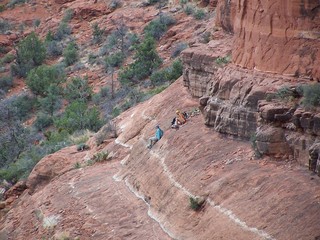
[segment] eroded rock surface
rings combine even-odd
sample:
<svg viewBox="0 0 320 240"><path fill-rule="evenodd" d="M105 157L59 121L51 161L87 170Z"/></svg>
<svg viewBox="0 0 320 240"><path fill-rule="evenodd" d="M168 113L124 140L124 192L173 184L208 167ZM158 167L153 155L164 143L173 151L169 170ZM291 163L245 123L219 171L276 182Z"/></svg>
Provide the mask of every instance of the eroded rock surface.
<svg viewBox="0 0 320 240"><path fill-rule="evenodd" d="M235 47L233 51L233 59L234 63L242 67L253 69L257 69L261 71L271 72L295 76L301 76L312 79L320 79L319 65L320 54L318 50L320 46L319 35L320 27L320 4L318 1L286 0L281 1L273 0L262 1L256 0L245 0L243 1L231 1L231 8L235 8L231 12L235 11L234 25L233 26L235 37Z"/></svg>

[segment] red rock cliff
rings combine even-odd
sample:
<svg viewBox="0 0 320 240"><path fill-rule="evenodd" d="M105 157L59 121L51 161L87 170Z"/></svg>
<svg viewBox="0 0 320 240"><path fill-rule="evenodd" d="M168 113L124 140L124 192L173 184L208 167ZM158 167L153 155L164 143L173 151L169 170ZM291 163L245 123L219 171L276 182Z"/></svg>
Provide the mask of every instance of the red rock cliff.
<svg viewBox="0 0 320 240"><path fill-rule="evenodd" d="M319 1L294 0L267 0L263 1L257 0L242 0L234 1L222 1L218 10L227 12L221 22L228 24L228 18L233 18L233 12L234 16L233 26L228 26L234 30L235 38L235 43L233 51L233 59L234 63L242 67L252 69L283 74L306 77L313 79L320 79L320 53L318 50L320 47L320 5Z"/></svg>

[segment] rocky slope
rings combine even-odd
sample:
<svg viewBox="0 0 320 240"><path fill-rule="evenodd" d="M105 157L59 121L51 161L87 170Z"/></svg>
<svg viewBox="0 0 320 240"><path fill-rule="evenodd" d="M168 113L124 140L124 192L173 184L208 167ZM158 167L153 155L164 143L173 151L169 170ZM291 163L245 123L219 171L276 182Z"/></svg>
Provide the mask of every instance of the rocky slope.
<svg viewBox="0 0 320 240"><path fill-rule="evenodd" d="M286 103L265 100L267 93L272 93L285 84L292 86L307 79L281 75L295 70L289 66L285 71L276 64L265 70L258 58L262 56L246 48L235 48L240 42L255 46L256 42L248 40L244 32L252 31L248 36L253 36L263 29L265 14L275 16L287 23L287 18L277 11L278 3L270 1L258 4L254 1L218 1L218 20L223 28L235 33L235 37L216 30L208 45L198 43L183 52L184 76L158 95L125 112L114 120L118 131L117 137L108 134L101 145L97 146L96 141L99 132L87 142L89 150L78 152L75 146L64 149L41 160L30 175L26 183L27 188L20 197L14 190L10 197L11 207L0 223L0 236L4 239L38 239L45 238L62 239L64 234L72 239L257 239L318 239L320 235L318 217L320 213L320 178L309 173L304 165L307 161L308 149L316 140L318 129L317 115ZM171 129L170 124L176 109L193 112L193 116L178 130ZM150 150L146 148L148 138L153 135L156 123L164 129L164 137ZM240 140L250 138L252 134L256 134L255 142L259 151L277 158L265 157L257 161L249 141ZM108 151L111 158L107 162L91 164L92 157L101 151ZM294 1L287 9L318 9L299 1ZM190 208L190 198L203 200L203 206L197 212ZM256 6L260 6L261 21L245 24L253 17ZM178 34L178 30L174 28L167 33L172 36L192 36L191 32ZM172 42L162 39L160 49L169 49ZM180 27L193 29L188 22L181 21ZM285 41L273 31L268 39L280 37L279 43ZM282 58L273 53L274 61L280 63ZM318 42L311 40L304 43L313 47ZM295 10L292 19L300 18ZM202 115L198 115L199 99ZM306 23L306 32L313 23ZM318 72L311 70L312 76L316 77ZM284 115L288 112L293 115L289 118ZM270 74L256 69L274 72ZM308 65L298 65L303 69ZM75 167L78 162L82 168ZM163 51L164 57L169 52ZM66 4L77 4L72 1Z"/></svg>
<svg viewBox="0 0 320 240"><path fill-rule="evenodd" d="M81 239L254 239L312 239L320 234L317 219L320 211L319 178L310 177L309 173L295 162L290 161L282 162L272 161L267 159L255 160L249 143L218 135L213 129L205 126L200 114L190 118L187 123L178 130L171 129L169 125L175 109L191 110L197 106L197 100L192 98L179 80L164 92L128 111L117 119L117 124L120 131L117 139L108 139L97 148L93 138L90 142L91 150L78 153L74 146L54 154L51 161L45 159L39 163L27 181L28 188L1 222L1 234L8 239L27 239L56 236L64 232ZM84 165L94 153L109 150L114 158L110 161L89 166ZM146 148L147 138L154 133L154 127L159 122L165 133L164 137L150 150ZM190 208L189 197L203 197L205 202L200 211L195 211ZM77 160L85 167L78 169L70 168ZM41 177L47 182L32 180ZM175 97L176 101L167 102Z"/></svg>

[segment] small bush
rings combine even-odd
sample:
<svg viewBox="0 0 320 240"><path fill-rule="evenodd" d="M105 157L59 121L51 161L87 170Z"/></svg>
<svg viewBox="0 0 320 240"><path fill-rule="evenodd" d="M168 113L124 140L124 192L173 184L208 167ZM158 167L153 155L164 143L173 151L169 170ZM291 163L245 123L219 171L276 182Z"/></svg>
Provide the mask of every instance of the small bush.
<svg viewBox="0 0 320 240"><path fill-rule="evenodd" d="M113 118L114 118L120 115L121 111L118 107L114 107L112 110L112 114L111 112Z"/></svg>
<svg viewBox="0 0 320 240"><path fill-rule="evenodd" d="M182 75L183 67L182 62L179 60L177 60L173 62L171 66L155 72L150 76L150 79L153 86L157 86L169 81L172 81L177 79Z"/></svg>
<svg viewBox="0 0 320 240"><path fill-rule="evenodd" d="M79 77L75 77L71 79L71 81L66 86L64 93L67 100L68 100L71 102L76 100L85 101L89 100L91 98L93 91L92 92L92 87L89 86L87 79L84 79Z"/></svg>
<svg viewBox="0 0 320 240"><path fill-rule="evenodd" d="M60 117L54 120L54 124L57 128L61 129L65 129L67 132L72 133L78 130L88 129L96 132L100 129L104 122L100 119L100 115L98 111L95 107L88 110L88 106L82 101L77 100L71 103L66 109L64 114Z"/></svg>
<svg viewBox="0 0 320 240"><path fill-rule="evenodd" d="M89 53L88 58L88 63L91 65L95 64L97 61L98 56L91 53Z"/></svg>
<svg viewBox="0 0 320 240"><path fill-rule="evenodd" d="M15 98L12 104L12 107L15 108L16 112L16 117L17 117L21 120L25 120L32 112L32 111L34 108L36 103L36 99L33 97L27 94L21 94Z"/></svg>
<svg viewBox="0 0 320 240"><path fill-rule="evenodd" d="M262 154L258 149L256 141L257 141L257 137L255 133L251 135L250 139L251 145L254 151L254 154L255 158L259 159L263 156L263 152Z"/></svg>
<svg viewBox="0 0 320 240"><path fill-rule="evenodd" d="M37 117L34 123L34 126L37 130L42 131L46 128L52 125L53 123L53 121L52 116L49 115L41 112L37 114Z"/></svg>
<svg viewBox="0 0 320 240"><path fill-rule="evenodd" d="M64 13L64 15L62 21L63 22L68 23L66 22L70 22L73 17L74 13L73 9L67 9Z"/></svg>
<svg viewBox="0 0 320 240"><path fill-rule="evenodd" d="M191 197L190 196L189 201L190 206L193 210L197 211L201 209L205 201L206 200L202 199L195 197L197 198Z"/></svg>
<svg viewBox="0 0 320 240"><path fill-rule="evenodd" d="M172 16L164 14L161 14L160 17L150 22L144 29L144 33L151 36L157 40L159 40L164 34L167 31L168 27L169 26L175 23L175 19Z"/></svg>
<svg viewBox="0 0 320 240"><path fill-rule="evenodd" d="M110 9L114 10L122 6L122 2L119 0L112 0L110 4L109 5Z"/></svg>
<svg viewBox="0 0 320 240"><path fill-rule="evenodd" d="M16 5L18 4L22 4L27 2L27 0L10 0L10 2L6 5L8 8L12 8Z"/></svg>
<svg viewBox="0 0 320 240"><path fill-rule="evenodd" d="M180 55L180 54L184 49L188 48L188 44L184 42L183 42L176 44L173 49L171 53L171 58L175 58Z"/></svg>
<svg viewBox="0 0 320 240"><path fill-rule="evenodd" d="M106 57L105 59L105 63L106 73L110 67L112 68L116 67L120 67L122 64L125 58L124 54L122 52L119 52L112 54Z"/></svg>
<svg viewBox="0 0 320 240"><path fill-rule="evenodd" d="M41 20L40 19L36 19L34 20L33 21L33 26L36 28L40 26Z"/></svg>
<svg viewBox="0 0 320 240"><path fill-rule="evenodd" d="M102 151L97 153L92 157L92 159L91 160L95 162L102 162L107 160L111 160L112 159L107 157L109 157L109 153L106 151Z"/></svg>
<svg viewBox="0 0 320 240"><path fill-rule="evenodd" d="M77 145L86 143L89 139L89 138L93 136L94 133L88 130L79 130L81 131L77 131L72 134L69 138L72 143L73 144L77 144Z"/></svg>
<svg viewBox="0 0 320 240"><path fill-rule="evenodd" d="M304 85L302 86L303 94L302 104L307 107L315 107L320 105L320 85L319 83L315 83L315 84L308 85Z"/></svg>
<svg viewBox="0 0 320 240"><path fill-rule="evenodd" d="M5 34L7 31L11 30L11 23L10 25L9 21L1 19L0 20L0 32L1 34Z"/></svg>
<svg viewBox="0 0 320 240"><path fill-rule="evenodd" d="M95 141L97 145L98 146L102 144L107 138L116 138L118 136L116 124L114 122L110 121L100 129L95 135Z"/></svg>
<svg viewBox="0 0 320 240"><path fill-rule="evenodd" d="M54 40L51 40L53 41L46 42L46 49L47 53L50 57L54 57L61 56L63 51L62 52L62 47L60 43L58 41Z"/></svg>
<svg viewBox="0 0 320 240"><path fill-rule="evenodd" d="M7 91L11 88L13 87L13 78L10 76L2 76L4 77L0 77L0 89L6 91Z"/></svg>
<svg viewBox="0 0 320 240"><path fill-rule="evenodd" d="M77 169L81 168L81 163L77 162L74 164L74 168ZM79 151L78 148L77 150ZM69 239L68 237L67 239ZM81 149L81 151L82 151L82 150ZM64 239L65 239L65 238L64 237Z"/></svg>
<svg viewBox="0 0 320 240"><path fill-rule="evenodd" d="M5 55L1 60L1 63L11 63L15 58L15 56L11 54L9 54Z"/></svg>
<svg viewBox="0 0 320 240"><path fill-rule="evenodd" d="M67 66L69 66L73 64L77 61L78 61L79 56L78 53L78 48L76 44L72 42L71 43L70 42L64 51L63 50L64 62L65 62Z"/></svg>
<svg viewBox="0 0 320 240"><path fill-rule="evenodd" d="M60 109L62 104L61 91L62 91L60 87L54 85L50 85L48 88L46 96L38 99L39 104L42 111L50 115L51 116L53 116L54 112Z"/></svg>
<svg viewBox="0 0 320 240"><path fill-rule="evenodd" d="M105 98L109 96L110 92L110 91L109 87L105 86L106 87L102 87L100 90L100 93L101 97Z"/></svg>
<svg viewBox="0 0 320 240"><path fill-rule="evenodd" d="M102 40L105 30L106 29L101 29L97 23L95 23L92 27L93 43L100 43Z"/></svg>
<svg viewBox="0 0 320 240"><path fill-rule="evenodd" d="M82 144L77 145L77 151L83 151L88 150L91 148L86 144L82 143Z"/></svg>
<svg viewBox="0 0 320 240"><path fill-rule="evenodd" d="M119 72L118 78L122 84L131 84L139 81L144 79L149 76L156 69L161 65L162 61L158 54L156 50L155 40L151 36L147 36L141 44L136 47L136 53L134 57L135 61L127 67L123 69Z"/></svg>
<svg viewBox="0 0 320 240"><path fill-rule="evenodd" d="M194 13L195 11L195 7L193 5L189 4L185 6L187 7L184 8L184 12L188 15L190 15Z"/></svg>
<svg viewBox="0 0 320 240"><path fill-rule="evenodd" d="M51 66L43 65L31 70L27 77L27 82L26 80L27 85L35 95L47 96L48 94L49 87L53 85L57 86L65 81L65 75L63 71L57 66Z"/></svg>
<svg viewBox="0 0 320 240"><path fill-rule="evenodd" d="M223 65L229 63L231 61L231 57L232 56L228 55L224 57L219 57L215 59L216 64L221 65Z"/></svg>
<svg viewBox="0 0 320 240"><path fill-rule="evenodd" d="M202 9L196 9L193 13L193 15L194 19L199 20L201 20L205 18L206 16L206 12Z"/></svg>
<svg viewBox="0 0 320 240"><path fill-rule="evenodd" d="M61 22L58 27L58 28L55 33L54 35L54 39L58 41L60 41L66 37L66 36L70 35L72 31L67 22Z"/></svg>
<svg viewBox="0 0 320 240"><path fill-rule="evenodd" d="M21 77L26 77L29 71L33 68L42 64L45 59L46 55L46 51L45 47L43 43L33 31L31 34L30 34L18 44L16 59L16 65L11 65L12 67L12 73Z"/></svg>
<svg viewBox="0 0 320 240"><path fill-rule="evenodd" d="M0 5L0 12L3 12L5 10L5 6L1 4Z"/></svg>
<svg viewBox="0 0 320 240"><path fill-rule="evenodd" d="M0 54L5 54L10 50L8 48L4 46L0 46Z"/></svg>

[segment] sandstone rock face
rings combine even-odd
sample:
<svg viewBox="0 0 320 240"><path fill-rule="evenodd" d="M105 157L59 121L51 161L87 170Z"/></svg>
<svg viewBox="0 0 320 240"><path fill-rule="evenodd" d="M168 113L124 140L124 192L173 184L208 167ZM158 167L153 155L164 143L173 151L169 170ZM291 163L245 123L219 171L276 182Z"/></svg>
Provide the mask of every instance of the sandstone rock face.
<svg viewBox="0 0 320 240"><path fill-rule="evenodd" d="M76 162L81 163L84 159L86 152L77 152L76 148L74 145L73 147L65 148L55 154L51 154L42 159L34 168L30 174L27 180L26 184L28 188L32 192L38 187L46 184L52 179L57 176L61 175L73 169Z"/></svg>
<svg viewBox="0 0 320 240"><path fill-rule="evenodd" d="M280 155L291 154L291 150L289 145L285 137L285 133L283 129L269 126L263 126L257 130L256 137L257 150L262 154L273 155Z"/></svg>
<svg viewBox="0 0 320 240"><path fill-rule="evenodd" d="M216 25L221 27L226 31L230 33L233 33L234 29L233 29L235 14L236 16L236 1L224 0L220 0L217 5L216 12Z"/></svg>
<svg viewBox="0 0 320 240"><path fill-rule="evenodd" d="M231 53L231 36L226 35L220 32L216 32L212 37L216 39L212 41L207 45L203 44L196 45L191 48L185 50L182 54L182 59L184 66L183 79L184 77L184 84L189 90L192 95L196 97L201 97L206 94L209 81L213 78L216 72L221 66L216 59L228 57Z"/></svg>
<svg viewBox="0 0 320 240"><path fill-rule="evenodd" d="M235 44L236 48L233 49L233 59L234 63L242 67L263 71L305 77L312 79L320 79L320 72L319 68L320 60L320 53L318 50L320 47L319 35L320 29L320 5L319 1L287 0L280 1L276 0L268 0L264 1L256 0L248 0L238 1L232 0L230 13L235 11L235 17L233 21L231 16L229 21L234 22L233 26L235 37Z"/></svg>

